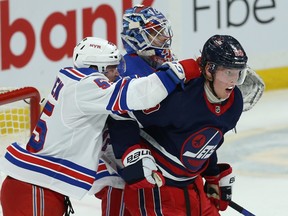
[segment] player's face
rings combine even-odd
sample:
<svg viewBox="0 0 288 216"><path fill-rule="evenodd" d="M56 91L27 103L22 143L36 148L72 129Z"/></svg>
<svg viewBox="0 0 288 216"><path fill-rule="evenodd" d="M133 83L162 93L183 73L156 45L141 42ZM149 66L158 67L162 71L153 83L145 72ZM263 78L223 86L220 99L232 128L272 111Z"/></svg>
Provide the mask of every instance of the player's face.
<svg viewBox="0 0 288 216"><path fill-rule="evenodd" d="M105 75L109 80L110 82L114 82L119 75L119 73L117 69L117 65L110 65L106 67L106 71L107 71L105 74Z"/></svg>
<svg viewBox="0 0 288 216"><path fill-rule="evenodd" d="M166 45L167 41L171 40L172 36L169 30L159 25L159 26L152 27L148 30L149 34L148 33L148 38L153 46L158 47L162 47L165 43Z"/></svg>
<svg viewBox="0 0 288 216"><path fill-rule="evenodd" d="M230 95L235 87L239 79L240 71L239 69L235 69L220 67L218 67L215 73L214 78L214 90L217 96L222 99L227 99Z"/></svg>

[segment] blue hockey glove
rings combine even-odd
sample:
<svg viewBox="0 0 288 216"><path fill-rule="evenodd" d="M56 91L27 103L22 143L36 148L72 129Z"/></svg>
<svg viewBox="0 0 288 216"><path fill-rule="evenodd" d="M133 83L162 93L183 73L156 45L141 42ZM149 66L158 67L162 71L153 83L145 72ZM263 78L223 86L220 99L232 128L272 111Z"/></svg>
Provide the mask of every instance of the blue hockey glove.
<svg viewBox="0 0 288 216"><path fill-rule="evenodd" d="M214 176L204 176L204 177L206 181L204 188L205 191L208 197L211 201L218 209L222 211L226 210L232 198L232 186L235 180L235 176L232 173L232 168L229 164L222 163L218 164L217 164L219 168L220 171L218 175Z"/></svg>
<svg viewBox="0 0 288 216"><path fill-rule="evenodd" d="M135 145L126 150L126 151L122 157L122 161L124 168L120 171L120 175L131 188L135 189L148 188L152 188L156 186L161 187L165 182L164 178L157 168L154 157L151 154L150 150L142 148L140 145Z"/></svg>

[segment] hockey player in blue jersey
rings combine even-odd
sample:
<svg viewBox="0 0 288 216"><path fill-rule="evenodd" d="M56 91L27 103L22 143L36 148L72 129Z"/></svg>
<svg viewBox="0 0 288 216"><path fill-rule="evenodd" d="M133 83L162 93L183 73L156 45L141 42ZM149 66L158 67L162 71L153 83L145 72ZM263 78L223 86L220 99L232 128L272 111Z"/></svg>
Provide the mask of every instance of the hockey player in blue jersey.
<svg viewBox="0 0 288 216"><path fill-rule="evenodd" d="M125 76L146 76L155 72L157 67L161 66L165 62L173 61L177 59L171 49L173 34L170 23L163 14L154 8L140 5L126 10L123 16L123 28L121 34L123 44L127 53L124 57L126 64L126 69ZM96 195L98 198L102 199L102 215L112 214L115 215L119 215L119 212L124 212L123 194L120 184L117 183L122 181L116 181L117 177L114 173L110 178L108 172L104 170L101 170L98 181L104 183L102 187L106 184L111 186L105 187L101 192ZM254 75L256 73L252 73L248 80L249 80L249 91L242 88L250 98L245 99L247 102L247 109L249 109L257 102L263 91L258 91L255 97L250 86L251 82L254 83L255 90L259 88L258 82L262 81ZM189 59L189 65L194 72L190 78L195 78L200 76L199 66L191 59ZM125 209L124 215L130 215ZM255 100L251 100L252 97Z"/></svg>
<svg viewBox="0 0 288 216"><path fill-rule="evenodd" d="M218 163L217 150L224 141L224 134L235 128L243 110L243 99L240 91L237 86L244 81L246 73L247 56L240 43L233 36L223 35L214 35L204 44L201 55L198 60L202 75L186 84L184 91L178 88L162 102L153 108L147 110L128 113L120 118L116 117L117 121L110 119L109 124L110 136L116 158L121 159L124 167L120 173L127 183L124 194L124 198L127 209L135 215L220 215L218 211L226 210L232 194L231 189L234 179L230 164ZM156 166L163 174L157 178L164 186L157 188L151 179ZM205 191L203 184L202 177L206 178ZM134 118L127 121L123 120L125 117ZM142 128L139 132L139 126Z"/></svg>

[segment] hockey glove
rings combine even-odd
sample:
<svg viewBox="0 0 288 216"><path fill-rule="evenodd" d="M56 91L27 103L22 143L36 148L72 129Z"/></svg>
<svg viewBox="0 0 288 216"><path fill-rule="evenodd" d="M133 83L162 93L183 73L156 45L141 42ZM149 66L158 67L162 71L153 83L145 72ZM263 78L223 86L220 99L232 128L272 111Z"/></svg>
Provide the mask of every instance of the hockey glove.
<svg viewBox="0 0 288 216"><path fill-rule="evenodd" d="M211 201L218 209L222 211L226 210L232 198L232 186L235 180L235 176L233 175L232 174L232 167L228 164L222 163L224 164L217 164L219 168L220 172L217 176L204 176L204 177L206 181L204 188L205 191L208 197Z"/></svg>
<svg viewBox="0 0 288 216"><path fill-rule="evenodd" d="M243 84L237 86L240 90L242 94L244 104L243 109L243 111L247 111L251 109L259 100L262 96L265 88L265 85L263 81L257 73L249 67L248 66L245 70L246 76L244 81Z"/></svg>
<svg viewBox="0 0 288 216"><path fill-rule="evenodd" d="M185 59L187 60L167 62L163 63L161 67L160 68L161 70L165 70L173 81L178 84L180 83L183 89L185 82L191 80L191 79L199 77L201 73L198 65L196 61L192 59Z"/></svg>
<svg viewBox="0 0 288 216"><path fill-rule="evenodd" d="M158 170L154 158L151 154L150 150L142 148L140 145L135 145L126 150L126 151L122 157L122 162L124 167L119 174L132 189L152 188L156 185L160 187L165 184L165 180L161 173Z"/></svg>

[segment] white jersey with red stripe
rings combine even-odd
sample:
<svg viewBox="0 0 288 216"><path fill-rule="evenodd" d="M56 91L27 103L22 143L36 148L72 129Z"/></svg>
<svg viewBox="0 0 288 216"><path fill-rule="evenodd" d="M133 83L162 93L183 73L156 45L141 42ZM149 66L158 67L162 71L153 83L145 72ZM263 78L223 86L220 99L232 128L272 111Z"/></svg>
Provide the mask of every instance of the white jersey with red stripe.
<svg viewBox="0 0 288 216"><path fill-rule="evenodd" d="M0 170L10 176L19 180L47 188L68 196L78 199L81 199L91 188L96 178L96 173L102 145L102 132L107 118L110 113L122 112L125 110L130 110L145 109L156 105L175 89L176 85L164 71L159 72L147 77L136 79L122 79L115 83L111 84L106 76L89 68L74 69L76 68L64 68L59 71L56 81L44 107L39 120L28 143L26 144L13 143L7 149L7 151L0 161Z"/></svg>

